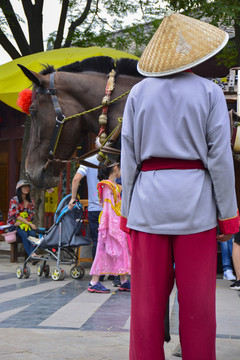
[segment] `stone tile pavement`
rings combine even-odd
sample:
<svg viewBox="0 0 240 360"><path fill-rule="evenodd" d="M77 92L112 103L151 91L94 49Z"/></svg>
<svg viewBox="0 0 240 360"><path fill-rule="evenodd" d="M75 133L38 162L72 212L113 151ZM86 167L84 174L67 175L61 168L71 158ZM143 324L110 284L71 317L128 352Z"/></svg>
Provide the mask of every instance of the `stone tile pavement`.
<svg viewBox="0 0 240 360"><path fill-rule="evenodd" d="M12 360L16 359L37 360L41 359L58 360L74 359L81 360L128 360L130 316L130 294L118 292L112 285L110 280L105 281L105 285L111 288L111 294L90 294L86 290L90 278L88 267L84 277L79 280L72 279L69 274L70 266L63 266L68 276L62 281L53 281L51 277L37 276L36 267L29 263L31 274L29 278L17 279L15 273L18 264L9 263L9 256L0 255L0 360ZM229 282L220 278L217 281L217 360L240 360L240 292L229 289ZM171 341L165 345L166 360L177 360L172 354L178 343L178 306L176 296L176 289L174 289L170 299L171 321ZM55 267L57 263L49 261L50 268Z"/></svg>

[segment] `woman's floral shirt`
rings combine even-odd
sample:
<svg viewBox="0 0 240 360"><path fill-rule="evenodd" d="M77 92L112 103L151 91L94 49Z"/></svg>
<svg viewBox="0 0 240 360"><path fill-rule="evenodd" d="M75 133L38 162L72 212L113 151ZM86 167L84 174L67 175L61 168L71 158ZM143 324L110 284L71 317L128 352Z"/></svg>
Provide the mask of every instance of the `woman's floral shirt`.
<svg viewBox="0 0 240 360"><path fill-rule="evenodd" d="M8 216L7 223L13 225L14 225L17 220L17 216L18 217L20 213L24 211L28 213L27 221L31 222L33 219L35 214L35 210L34 201L28 202L28 203L27 207L24 207L24 203L23 202L19 203L17 195L10 200Z"/></svg>

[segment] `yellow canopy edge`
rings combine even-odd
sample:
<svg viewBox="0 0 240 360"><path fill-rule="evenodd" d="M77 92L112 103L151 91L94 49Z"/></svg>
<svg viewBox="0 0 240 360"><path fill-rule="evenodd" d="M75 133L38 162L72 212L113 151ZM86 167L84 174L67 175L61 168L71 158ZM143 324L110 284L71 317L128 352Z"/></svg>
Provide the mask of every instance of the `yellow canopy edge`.
<svg viewBox="0 0 240 360"><path fill-rule="evenodd" d="M42 52L19 58L9 62L0 66L0 99L1 101L17 110L21 111L17 104L18 95L20 91L31 86L31 82L23 73L17 65L20 64L35 72L39 72L43 69L43 65L47 65L54 66L56 69L62 66L67 65L76 61L80 61L86 58L100 56L108 56L117 59L126 57L138 60L138 57L125 52L109 48L99 47L93 47L83 48L71 47L69 48L64 48Z"/></svg>

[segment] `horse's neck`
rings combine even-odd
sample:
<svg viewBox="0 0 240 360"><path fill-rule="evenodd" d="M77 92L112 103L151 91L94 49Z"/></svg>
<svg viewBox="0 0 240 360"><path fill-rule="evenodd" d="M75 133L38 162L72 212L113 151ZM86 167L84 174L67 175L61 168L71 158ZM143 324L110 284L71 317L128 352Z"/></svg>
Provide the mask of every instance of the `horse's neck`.
<svg viewBox="0 0 240 360"><path fill-rule="evenodd" d="M120 75L115 78L115 86L110 96L110 100L111 102L107 110L108 123L107 128L111 131L114 129L118 122L118 118L122 117L124 108L127 98L128 94L125 93L131 90L134 85L142 79L129 76ZM106 74L90 73L85 79L87 83L88 88L84 91L85 99L79 99L79 101L84 101L85 109L88 110L101 105L103 98L105 94L107 83L108 78ZM88 122L89 130L97 134L99 131L99 124L98 119L103 109L95 111L89 114L89 120ZM124 94L125 96L115 101L115 99Z"/></svg>
<svg viewBox="0 0 240 360"><path fill-rule="evenodd" d="M94 72L87 73L83 73L77 74L76 79L75 85L72 91L74 98L77 100L78 104L79 113L89 111L89 113L84 114L83 117L85 121L85 128L89 131L97 134L99 130L98 118L101 112L101 109L94 109L97 107L101 106L104 95L107 82L107 76L108 75Z"/></svg>
<svg viewBox="0 0 240 360"><path fill-rule="evenodd" d="M95 72L86 72L77 74L73 77L74 81L71 86L71 91L73 96L77 102L78 112L81 113L88 110L90 112L84 115L84 126L86 130L94 133L98 135L100 127L98 119L103 109L94 109L102 105L102 100L105 95L108 78L107 74ZM142 79L129 76L119 75L115 80L115 87L110 97L110 102L126 92L131 90L132 86ZM107 127L109 132L110 132L114 129L118 122L118 118L122 116L125 103L127 99L127 94L124 97L116 101L110 105L107 111L108 123Z"/></svg>

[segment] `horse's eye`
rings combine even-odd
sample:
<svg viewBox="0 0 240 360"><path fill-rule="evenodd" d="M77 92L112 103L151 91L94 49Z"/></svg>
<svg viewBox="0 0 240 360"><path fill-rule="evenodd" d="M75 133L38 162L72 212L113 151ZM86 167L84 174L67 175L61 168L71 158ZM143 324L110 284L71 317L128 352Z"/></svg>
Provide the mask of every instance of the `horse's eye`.
<svg viewBox="0 0 240 360"><path fill-rule="evenodd" d="M33 117L36 115L37 111L34 109L29 109L29 112L32 118Z"/></svg>

